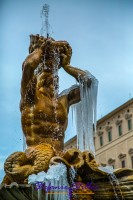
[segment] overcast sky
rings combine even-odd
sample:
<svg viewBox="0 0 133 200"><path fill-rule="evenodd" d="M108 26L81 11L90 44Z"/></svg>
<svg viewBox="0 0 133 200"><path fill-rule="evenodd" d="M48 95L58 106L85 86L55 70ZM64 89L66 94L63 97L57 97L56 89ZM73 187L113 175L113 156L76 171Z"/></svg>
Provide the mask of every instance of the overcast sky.
<svg viewBox="0 0 133 200"><path fill-rule="evenodd" d="M0 175L2 178L2 173L3 163L6 157L13 152L22 150L22 133L21 128L19 107L20 95L20 84L22 72L21 67L24 60L28 54L29 40L29 35L40 33L41 25L40 11L46 2L50 5L49 21L51 26L52 37L56 40L67 40L73 48L73 54L71 62L72 65L91 72L99 81L98 102L98 118L100 118L125 102L133 96L133 0L50 0L46 1L40 0L1 0L0 4L0 71L1 69L0 78L1 82L0 87L0 154L0 167L1 171ZM60 72L60 91L71 86L75 81L74 79L69 77L62 69ZM75 135L70 124L67 133L67 139Z"/></svg>

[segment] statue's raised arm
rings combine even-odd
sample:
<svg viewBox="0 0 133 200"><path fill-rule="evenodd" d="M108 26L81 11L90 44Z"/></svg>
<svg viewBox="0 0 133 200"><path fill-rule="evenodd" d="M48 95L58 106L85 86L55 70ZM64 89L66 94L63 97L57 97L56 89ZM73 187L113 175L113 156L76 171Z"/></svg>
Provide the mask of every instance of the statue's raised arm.
<svg viewBox="0 0 133 200"><path fill-rule="evenodd" d="M26 58L22 65L22 73L21 90L21 94L22 96L25 95L26 89L27 86L32 79L34 75L34 71L38 66L40 64L43 57L43 51L45 42L45 38L43 37L39 37L37 34L36 36L32 35L30 37L30 41L29 54Z"/></svg>
<svg viewBox="0 0 133 200"><path fill-rule="evenodd" d="M71 66L70 61L72 53L72 51L70 46L67 42L67 45L64 45L64 51L61 55L61 63L63 68L66 72L72 76L79 82L79 80L80 80L84 77L85 77L87 73L85 72L87 71L84 71L76 67ZM91 79L89 77L87 80L87 81L89 87L91 83Z"/></svg>

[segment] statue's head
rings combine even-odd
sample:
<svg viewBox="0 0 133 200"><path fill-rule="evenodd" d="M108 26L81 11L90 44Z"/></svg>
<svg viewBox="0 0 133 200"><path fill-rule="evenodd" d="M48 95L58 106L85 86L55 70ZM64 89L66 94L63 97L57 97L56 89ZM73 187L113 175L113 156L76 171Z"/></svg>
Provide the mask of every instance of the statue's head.
<svg viewBox="0 0 133 200"><path fill-rule="evenodd" d="M29 53L32 53L36 48L40 48L44 45L42 44L46 44L45 43L48 39L52 39L50 40L54 41L54 39L50 37L51 38L46 38L42 36L38 36L40 35L38 34L34 35L30 35L30 40Z"/></svg>
<svg viewBox="0 0 133 200"><path fill-rule="evenodd" d="M32 53L35 49L40 48L43 50L44 55L45 63L47 67L47 68L52 69L52 65L53 66L56 59L58 56L58 68L60 68L62 66L70 63L70 61L72 53L72 49L68 42L66 41L56 41L51 37L46 38L42 36L39 36L39 34L35 35L30 35L30 40L29 53ZM65 58L65 59L62 58L66 57Z"/></svg>

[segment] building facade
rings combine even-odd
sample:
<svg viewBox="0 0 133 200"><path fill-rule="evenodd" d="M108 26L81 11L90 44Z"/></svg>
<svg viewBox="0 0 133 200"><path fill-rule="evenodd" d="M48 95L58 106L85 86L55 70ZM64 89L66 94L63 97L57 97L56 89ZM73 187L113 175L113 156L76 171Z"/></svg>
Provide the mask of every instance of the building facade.
<svg viewBox="0 0 133 200"><path fill-rule="evenodd" d="M112 165L115 168L133 168L133 99L131 99L105 116L99 120L97 122L97 130L96 134L94 138L94 142L96 151L96 159L98 163L104 166L108 165ZM76 140L77 140L75 135L74 137L65 143L65 149L76 147L77 143Z"/></svg>

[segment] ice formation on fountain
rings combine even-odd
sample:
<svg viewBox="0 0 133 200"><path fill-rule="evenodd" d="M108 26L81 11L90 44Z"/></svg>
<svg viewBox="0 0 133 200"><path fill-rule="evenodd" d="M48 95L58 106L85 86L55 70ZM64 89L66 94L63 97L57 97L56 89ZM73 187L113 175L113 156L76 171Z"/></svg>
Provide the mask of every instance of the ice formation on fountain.
<svg viewBox="0 0 133 200"><path fill-rule="evenodd" d="M100 169L100 170L109 174L113 174L114 169L113 168L112 166L108 166L102 167L104 166L99 166L98 169Z"/></svg>
<svg viewBox="0 0 133 200"><path fill-rule="evenodd" d="M42 184L44 187L46 192L45 199L48 200L50 197L50 199L59 200L69 200L69 192L68 188L70 187L67 178L67 169L65 165L61 163L57 164L59 165L53 165L48 169L47 173L43 172L39 172L37 175L35 174L30 175L28 178L28 183L30 184L34 184L36 185L36 189L38 189L38 200L42 199L41 198L41 189L43 189ZM75 177L74 173L72 168L72 172L73 176L72 179L76 178Z"/></svg>
<svg viewBox="0 0 133 200"><path fill-rule="evenodd" d="M98 83L97 79L93 76L87 71L86 70L86 74L82 79L79 75L79 79L80 95L81 101L74 106L75 107L76 121L77 140L77 146L81 151L88 150L94 154L92 155L95 155L95 151L93 139L94 133L93 129L93 125L94 123L94 128L96 131L96 115L97 97ZM90 80L90 78L92 82L90 86L88 84L88 80Z"/></svg>

